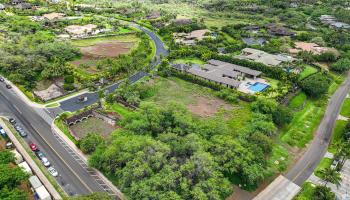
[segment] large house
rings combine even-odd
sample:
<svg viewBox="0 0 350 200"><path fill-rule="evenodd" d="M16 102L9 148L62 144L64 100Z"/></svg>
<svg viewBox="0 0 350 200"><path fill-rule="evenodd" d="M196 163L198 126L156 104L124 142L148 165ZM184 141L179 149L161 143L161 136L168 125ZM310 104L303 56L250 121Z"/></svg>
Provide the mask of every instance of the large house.
<svg viewBox="0 0 350 200"><path fill-rule="evenodd" d="M172 65L173 68L179 71L185 72L204 79L224 86L230 88L239 88L239 87L244 79L247 78L254 80L262 74L262 72L254 70L248 68L233 64L213 59L208 61L205 65L201 67L197 65L191 65L193 66L182 64L176 64Z"/></svg>
<svg viewBox="0 0 350 200"><path fill-rule="evenodd" d="M211 32L207 29L202 29L200 30L196 30L189 33L173 33L174 38L176 43L179 43L187 45L193 45L197 42L195 41L200 41L206 38L212 37L210 35Z"/></svg>
<svg viewBox="0 0 350 200"><path fill-rule="evenodd" d="M71 25L66 27L65 30L67 33L74 37L81 37L93 34L93 33L97 27L96 25L92 24L88 24L83 26L77 25Z"/></svg>
<svg viewBox="0 0 350 200"><path fill-rule="evenodd" d="M328 15L321 15L320 18L320 20L323 24L328 25L333 28L340 29L350 29L350 25L349 24L338 21L334 16Z"/></svg>
<svg viewBox="0 0 350 200"><path fill-rule="evenodd" d="M289 49L289 52L292 54L296 54L301 51L304 51L309 52L313 54L318 55L323 53L327 51L337 52L337 50L333 48L326 47L322 47L317 44L313 43L299 42L295 42L295 48Z"/></svg>
<svg viewBox="0 0 350 200"><path fill-rule="evenodd" d="M296 36L296 33L291 31L288 29L282 26L275 24L268 24L267 26L266 24L266 29L267 27L268 31L271 35L278 36Z"/></svg>
<svg viewBox="0 0 350 200"><path fill-rule="evenodd" d="M236 58L246 60L248 60L264 64L270 66L277 66L284 62L294 62L296 59L290 56L281 54L273 55L275 54L270 54L266 52L259 50L250 48L247 48L243 49L241 54L234 57Z"/></svg>
<svg viewBox="0 0 350 200"><path fill-rule="evenodd" d="M52 13L45 14L41 17L43 17L43 19L51 21L60 19L64 17L66 15L63 13L58 13L54 12Z"/></svg>

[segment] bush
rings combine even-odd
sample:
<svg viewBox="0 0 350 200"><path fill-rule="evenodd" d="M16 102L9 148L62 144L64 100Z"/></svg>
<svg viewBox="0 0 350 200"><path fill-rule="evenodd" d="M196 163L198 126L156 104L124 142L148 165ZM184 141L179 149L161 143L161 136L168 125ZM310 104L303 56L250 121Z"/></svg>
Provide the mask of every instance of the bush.
<svg viewBox="0 0 350 200"><path fill-rule="evenodd" d="M316 73L308 77L301 82L301 84L300 84L302 89L308 96L318 98L327 93L327 92L332 80L331 79L328 75L320 73Z"/></svg>
<svg viewBox="0 0 350 200"><path fill-rule="evenodd" d="M70 84L74 83L74 76L72 75L68 75L64 77L64 81L66 84Z"/></svg>
<svg viewBox="0 0 350 200"><path fill-rule="evenodd" d="M350 59L348 58L344 58L339 60L338 61L330 66L330 69L334 71L339 72L341 73L346 71L350 69Z"/></svg>
<svg viewBox="0 0 350 200"><path fill-rule="evenodd" d="M69 91L71 91L75 89L74 85L72 84L68 84L66 82L63 86L64 90Z"/></svg>
<svg viewBox="0 0 350 200"><path fill-rule="evenodd" d="M102 144L104 140L103 139L101 135L94 133L89 133L88 135L83 138L79 141L79 146L81 150L85 153L89 154L95 151L96 147L101 144Z"/></svg>

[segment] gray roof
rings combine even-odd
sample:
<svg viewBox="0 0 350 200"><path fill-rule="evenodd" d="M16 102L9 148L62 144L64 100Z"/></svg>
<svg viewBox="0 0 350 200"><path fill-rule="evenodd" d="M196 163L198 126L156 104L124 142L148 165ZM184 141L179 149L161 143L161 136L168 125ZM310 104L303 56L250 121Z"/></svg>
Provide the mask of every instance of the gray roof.
<svg viewBox="0 0 350 200"><path fill-rule="evenodd" d="M249 68L233 64L217 60L212 59L207 62L210 64L216 66L222 66L228 68L229 70L241 72L246 74L254 76L258 76L262 74L262 72L261 71L253 70Z"/></svg>
<svg viewBox="0 0 350 200"><path fill-rule="evenodd" d="M254 38L251 37L247 38L242 38L243 42L248 45L262 45L267 41L263 38Z"/></svg>

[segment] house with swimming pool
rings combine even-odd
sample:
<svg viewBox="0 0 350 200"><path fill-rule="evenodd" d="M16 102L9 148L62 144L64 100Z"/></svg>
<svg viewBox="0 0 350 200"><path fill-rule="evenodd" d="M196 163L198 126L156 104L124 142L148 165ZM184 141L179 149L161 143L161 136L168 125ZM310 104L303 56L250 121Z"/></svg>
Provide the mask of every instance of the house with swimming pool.
<svg viewBox="0 0 350 200"><path fill-rule="evenodd" d="M217 60L212 59L202 66L198 65L176 64L171 65L175 69L184 73L187 73L192 75L203 79L229 88L236 89L240 91L245 93L252 94L266 90L269 86L268 82L265 79L261 78L262 72L245 67Z"/></svg>

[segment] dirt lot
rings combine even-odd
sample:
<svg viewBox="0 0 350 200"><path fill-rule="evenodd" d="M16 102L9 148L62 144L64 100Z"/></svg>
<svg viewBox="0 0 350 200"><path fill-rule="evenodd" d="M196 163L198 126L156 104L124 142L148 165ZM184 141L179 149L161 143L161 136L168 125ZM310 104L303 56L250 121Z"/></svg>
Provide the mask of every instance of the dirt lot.
<svg viewBox="0 0 350 200"><path fill-rule="evenodd" d="M150 81L147 83L153 86L155 91L155 95L146 101L152 101L158 103L156 104L165 105L172 101L183 104L189 109L192 113L201 117L209 117L213 116L217 113L222 109L228 111L233 109L232 105L216 97L210 89L178 79L178 78L171 77L166 79L164 78L159 78L155 80Z"/></svg>
<svg viewBox="0 0 350 200"><path fill-rule="evenodd" d="M229 110L232 109L232 106L228 104L224 101L220 99L215 98L211 99L201 96L200 96L196 98L196 102L193 104L188 105L187 108L193 113L200 116L201 117L208 117L212 116L219 111L219 109Z"/></svg>
<svg viewBox="0 0 350 200"><path fill-rule="evenodd" d="M81 65L92 66L96 65L97 61L103 58L111 58L116 57L119 55L128 53L133 46L137 43L138 39L132 35L127 37L114 37L98 38L88 39L73 41L73 44L79 48L82 54L81 58L70 63L77 66ZM92 69L89 73L95 73L95 70Z"/></svg>
<svg viewBox="0 0 350 200"><path fill-rule="evenodd" d="M96 133L100 134L104 137L106 137L116 129L118 127L115 127L107 123L100 119L94 117L90 117L92 118L89 118L72 126L70 126L71 131L73 131L75 135L79 138L83 138L85 136L89 133Z"/></svg>

